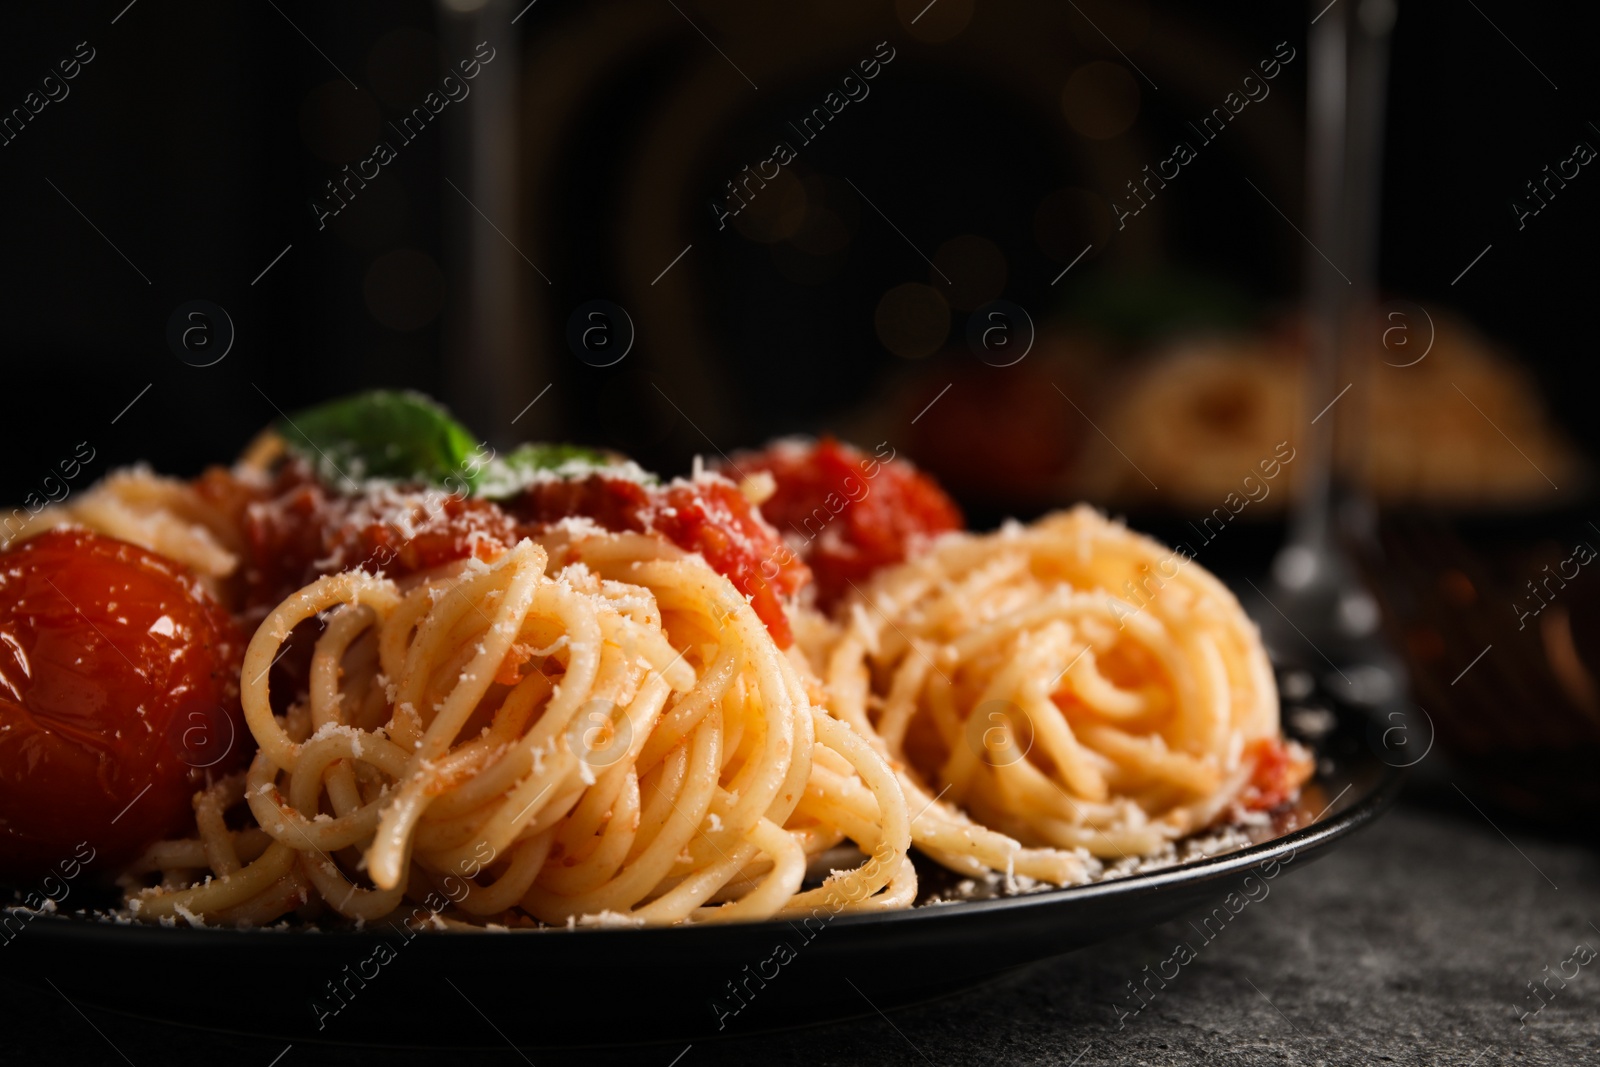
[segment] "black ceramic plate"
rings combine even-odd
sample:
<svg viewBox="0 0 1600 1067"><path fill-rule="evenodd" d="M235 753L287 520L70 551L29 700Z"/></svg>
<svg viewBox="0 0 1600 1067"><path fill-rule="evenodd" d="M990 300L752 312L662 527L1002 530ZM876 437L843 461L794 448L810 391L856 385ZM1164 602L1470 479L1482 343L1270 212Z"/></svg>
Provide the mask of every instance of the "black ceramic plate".
<svg viewBox="0 0 1600 1067"><path fill-rule="evenodd" d="M300 1040L419 1046L539 1045L684 1040L811 1023L895 1006L979 983L994 974L1152 925L1199 907L1223 907L1262 892L1261 883L1293 874L1384 811L1397 791L1401 774L1373 753L1361 719L1351 716L1318 742L1319 772L1287 823L1302 825L1236 851L1113 880L994 899L925 905L904 912L836 916L825 924L774 921L679 928L505 932L426 932L408 937L390 926L362 931L224 930L122 926L77 916L40 916L13 933L4 949L5 973L15 978L49 978L72 1000L165 1021ZM458 1032L439 1032L440 1017L472 1020Z"/></svg>

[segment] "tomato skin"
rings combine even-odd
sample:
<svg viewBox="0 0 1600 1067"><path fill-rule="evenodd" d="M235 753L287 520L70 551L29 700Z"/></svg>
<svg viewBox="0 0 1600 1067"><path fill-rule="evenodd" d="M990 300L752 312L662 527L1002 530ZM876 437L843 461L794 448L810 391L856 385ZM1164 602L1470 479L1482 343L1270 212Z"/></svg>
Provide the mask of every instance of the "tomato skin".
<svg viewBox="0 0 1600 1067"><path fill-rule="evenodd" d="M827 609L882 567L903 561L919 539L964 527L961 511L933 479L904 460L880 459L826 436L813 446L782 442L761 453L737 458L738 468L744 472L767 471L776 480L776 493L761 505L762 514L790 540L803 539L800 552L816 577L818 605Z"/></svg>
<svg viewBox="0 0 1600 1067"><path fill-rule="evenodd" d="M155 841L181 833L192 823L192 795L208 774L227 773L245 764L255 747L239 709L239 668L246 640L232 619L185 567L136 546L84 530L64 528L47 532L0 555L0 875L35 877L74 855L84 841L94 850L93 868L117 868Z"/></svg>

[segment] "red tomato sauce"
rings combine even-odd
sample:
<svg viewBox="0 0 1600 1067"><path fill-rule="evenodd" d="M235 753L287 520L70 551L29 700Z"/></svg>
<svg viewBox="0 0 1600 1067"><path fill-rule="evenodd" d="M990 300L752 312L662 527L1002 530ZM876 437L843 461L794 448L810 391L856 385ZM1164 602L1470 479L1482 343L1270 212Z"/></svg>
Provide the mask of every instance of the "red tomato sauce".
<svg viewBox="0 0 1600 1067"><path fill-rule="evenodd" d="M789 647L793 635L781 599L797 592L809 579L811 574L740 490L728 480L712 476L652 488L629 480L596 474L587 478L536 484L510 505L512 511L533 524L549 524L571 516L585 516L608 530L658 534L686 551L699 553L714 570L728 578L749 600L780 647Z"/></svg>
<svg viewBox="0 0 1600 1067"><path fill-rule="evenodd" d="M247 613L273 607L286 596L323 575L356 568L400 578L472 556L492 560L522 537L518 524L496 504L431 490L388 488L352 497L324 489L302 462L286 463L270 484L254 487L221 468L209 471L195 484L200 493L232 517L242 537L244 556L238 581L239 607Z"/></svg>
<svg viewBox="0 0 1600 1067"><path fill-rule="evenodd" d="M1314 771L1314 761L1293 748L1281 738L1267 738L1257 740L1246 747L1245 758L1254 758L1256 762L1255 771L1241 794L1240 803L1247 810L1263 811L1272 809L1294 798Z"/></svg>
<svg viewBox="0 0 1600 1067"><path fill-rule="evenodd" d="M567 517L584 517L611 531L657 534L686 551L696 552L750 598L755 611L783 648L793 640L781 602L809 581L810 574L734 484L714 475L655 487L605 474L535 483L505 505L420 489L386 489L349 497L322 487L305 464L292 460L267 484L252 487L225 470L208 471L196 484L203 496L233 518L242 535L244 559L238 583L237 605L243 613L260 613L319 576L355 567L400 578L472 556L491 560L521 539Z"/></svg>
<svg viewBox="0 0 1600 1067"><path fill-rule="evenodd" d="M903 561L921 539L964 527L961 511L934 480L891 452L884 459L826 437L812 446L781 443L761 453L737 457L737 469L749 473L768 471L776 481L776 493L761 505L762 513L792 542L800 542L799 553L815 575L819 607L828 608L882 567Z"/></svg>

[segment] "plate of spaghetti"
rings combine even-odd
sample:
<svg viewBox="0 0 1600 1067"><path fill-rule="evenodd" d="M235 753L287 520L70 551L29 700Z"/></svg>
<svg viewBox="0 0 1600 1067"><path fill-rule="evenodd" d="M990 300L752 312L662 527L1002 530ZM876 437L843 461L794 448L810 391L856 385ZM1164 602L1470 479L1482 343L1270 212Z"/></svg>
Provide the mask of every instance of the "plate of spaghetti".
<svg viewBox="0 0 1600 1067"><path fill-rule="evenodd" d="M1396 784L1347 723L1313 743L1284 735L1274 672L1255 628L1227 587L1193 560L1083 505L976 533L936 483L889 447L788 439L667 481L604 449L532 444L499 453L419 394L374 391L298 413L265 430L235 463L184 480L130 467L60 501L15 509L0 552L0 876L12 889L0 937L41 968L80 956L119 981L65 973L59 983L98 1004L216 1028L393 1044L492 1044L492 1032L418 1032L417 1003L466 1001L521 1044L577 1044L690 1036L861 1012L860 980L878 1003L900 1003L1167 918L1318 852L1380 813Z"/></svg>

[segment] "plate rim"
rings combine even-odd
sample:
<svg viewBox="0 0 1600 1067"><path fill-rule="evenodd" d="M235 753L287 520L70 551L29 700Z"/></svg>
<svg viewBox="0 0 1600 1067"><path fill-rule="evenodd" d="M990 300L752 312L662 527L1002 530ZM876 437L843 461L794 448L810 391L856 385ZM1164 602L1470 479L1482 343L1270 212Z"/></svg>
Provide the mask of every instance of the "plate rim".
<svg viewBox="0 0 1600 1067"><path fill-rule="evenodd" d="M829 928L888 930L919 929L1004 912L1029 912L1111 897L1141 897L1180 884L1197 884L1216 880L1305 851L1319 855L1335 843L1371 825L1393 805L1409 772L1387 763L1366 750L1352 757L1348 777L1355 778L1329 804L1329 810L1356 787L1363 769L1372 776L1362 791L1338 811L1325 811L1316 821L1242 848L1149 871L1073 886L1062 886L988 899L927 904L903 909L837 913L828 920ZM119 940L119 949L153 945L174 949L299 945L305 934L317 938L319 944L366 943L382 936L387 927L314 929L161 926L131 920L123 922L73 914L33 915L44 923L29 922L28 939L36 943ZM757 930L789 927L791 920L769 918L729 922L646 927L616 926L523 929L422 931L432 947L461 943L489 945L522 944L528 937L581 934L580 945L618 937L649 941L665 937L680 948L692 949L696 941L753 935ZM0 913L28 910L4 906Z"/></svg>

